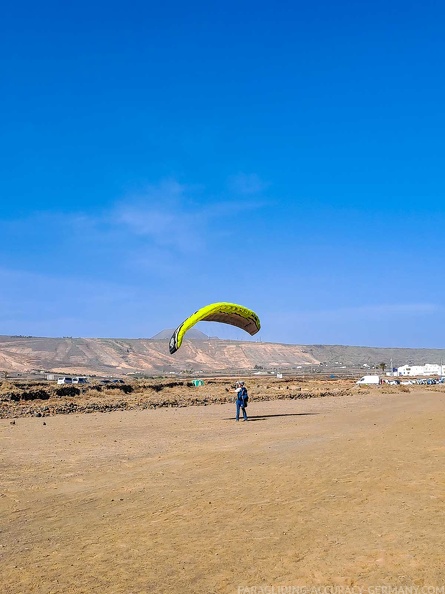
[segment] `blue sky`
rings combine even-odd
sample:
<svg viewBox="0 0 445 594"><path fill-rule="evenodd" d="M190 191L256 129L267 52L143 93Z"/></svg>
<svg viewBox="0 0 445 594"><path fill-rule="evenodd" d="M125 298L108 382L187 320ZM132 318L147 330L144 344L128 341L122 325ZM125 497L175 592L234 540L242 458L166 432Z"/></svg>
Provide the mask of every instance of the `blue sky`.
<svg viewBox="0 0 445 594"><path fill-rule="evenodd" d="M216 301L234 301L255 309L262 321L261 340L277 342L444 348L444 170L445 106L443 6L440 2L223 2L80 2L70 7L58 2L18 2L2 9L0 24L0 132L0 197L0 334L59 336L148 337L176 325L202 305ZM199 329L223 338L249 338L236 328L205 323Z"/></svg>

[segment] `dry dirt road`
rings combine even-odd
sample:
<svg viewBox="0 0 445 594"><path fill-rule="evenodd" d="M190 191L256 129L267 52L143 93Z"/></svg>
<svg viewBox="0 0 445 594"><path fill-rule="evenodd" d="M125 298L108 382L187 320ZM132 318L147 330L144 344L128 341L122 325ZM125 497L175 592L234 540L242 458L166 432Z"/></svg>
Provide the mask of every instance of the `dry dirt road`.
<svg viewBox="0 0 445 594"><path fill-rule="evenodd" d="M252 402L249 407L251 422L234 423L232 404L30 419L0 420L0 575L2 594L91 593L222 593L253 592L261 586L360 586L395 585L440 586L445 584L445 393L417 388L410 393L384 394L376 388L365 394L307 400Z"/></svg>

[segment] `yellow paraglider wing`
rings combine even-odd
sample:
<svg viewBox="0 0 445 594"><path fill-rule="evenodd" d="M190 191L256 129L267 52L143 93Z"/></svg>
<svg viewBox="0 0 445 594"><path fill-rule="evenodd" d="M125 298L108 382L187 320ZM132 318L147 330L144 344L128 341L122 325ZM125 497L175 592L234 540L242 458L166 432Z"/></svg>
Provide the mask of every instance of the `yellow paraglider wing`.
<svg viewBox="0 0 445 594"><path fill-rule="evenodd" d="M257 315L251 310L243 306L231 303L221 302L208 305L198 310L188 318L176 329L171 338L169 344L169 349L171 354L175 353L180 347L187 331L200 321L214 321L229 324L240 328L252 335L256 334L260 329L260 321Z"/></svg>

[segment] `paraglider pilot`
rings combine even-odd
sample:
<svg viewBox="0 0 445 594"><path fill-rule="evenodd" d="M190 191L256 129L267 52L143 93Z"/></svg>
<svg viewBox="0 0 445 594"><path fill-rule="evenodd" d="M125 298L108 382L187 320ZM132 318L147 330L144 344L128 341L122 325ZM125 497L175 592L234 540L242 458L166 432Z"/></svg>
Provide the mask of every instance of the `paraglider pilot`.
<svg viewBox="0 0 445 594"><path fill-rule="evenodd" d="M245 386L243 381L236 381L236 387L235 391L237 395L236 398L236 421L239 421L240 411L241 408L243 415L243 421L247 421L248 419L246 410L248 397L247 390Z"/></svg>

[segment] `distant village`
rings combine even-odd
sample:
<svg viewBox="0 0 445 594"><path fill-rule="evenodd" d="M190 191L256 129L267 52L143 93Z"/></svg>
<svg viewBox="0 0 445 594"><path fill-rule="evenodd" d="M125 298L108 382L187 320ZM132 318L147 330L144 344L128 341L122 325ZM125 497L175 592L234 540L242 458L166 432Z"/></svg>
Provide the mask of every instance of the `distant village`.
<svg viewBox="0 0 445 594"><path fill-rule="evenodd" d="M405 365L397 368L395 375L400 376L425 376L436 375L441 376L445 375L445 365L433 364L426 364L424 365Z"/></svg>
<svg viewBox="0 0 445 594"><path fill-rule="evenodd" d="M438 375L439 376L445 376L445 365L441 364L431 364L417 365L407 364L397 368L395 367L390 367L390 371L386 371L386 376L412 376L410 377ZM364 363L361 368L370 370L373 369L380 368L382 372L385 372L386 364L382 363L377 366L372 366Z"/></svg>
<svg viewBox="0 0 445 594"><path fill-rule="evenodd" d="M445 366L441 364L409 365L408 364L397 368L392 368L386 374L386 378L376 375L366 375L358 380L356 384L360 385L379 384L428 384L445 383L445 373L444 375ZM406 377L411 378L403 381L396 379L398 377ZM384 371L385 363L380 365L381 370ZM369 365L362 366L369 369Z"/></svg>

